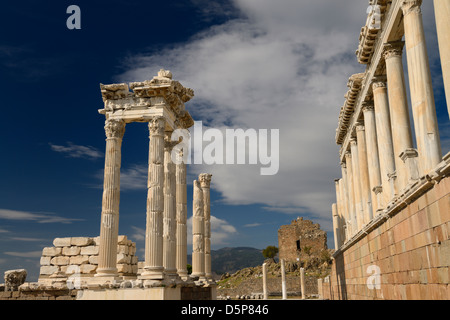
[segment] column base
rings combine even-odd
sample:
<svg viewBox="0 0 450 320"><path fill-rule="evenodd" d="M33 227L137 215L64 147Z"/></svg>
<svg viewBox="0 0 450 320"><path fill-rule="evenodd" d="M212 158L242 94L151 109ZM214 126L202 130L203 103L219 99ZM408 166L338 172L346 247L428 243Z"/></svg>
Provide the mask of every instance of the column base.
<svg viewBox="0 0 450 320"><path fill-rule="evenodd" d="M162 267L144 267L144 271L138 278L138 279L147 280L164 280L165 277L164 272L164 268Z"/></svg>
<svg viewBox="0 0 450 320"><path fill-rule="evenodd" d="M100 268L102 269L97 269L97 274L96 272L95 277L117 277L119 276L117 268Z"/></svg>

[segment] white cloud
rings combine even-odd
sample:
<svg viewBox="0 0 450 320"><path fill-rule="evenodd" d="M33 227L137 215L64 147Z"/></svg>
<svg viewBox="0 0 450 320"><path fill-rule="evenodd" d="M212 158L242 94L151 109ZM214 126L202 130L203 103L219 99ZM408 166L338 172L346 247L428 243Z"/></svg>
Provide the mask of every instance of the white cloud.
<svg viewBox="0 0 450 320"><path fill-rule="evenodd" d="M33 221L39 223L62 223L66 224L71 223L74 221L81 221L84 219L76 219L58 216L52 213L39 213L23 211L4 209L0 209L0 219L11 220L29 221Z"/></svg>
<svg viewBox="0 0 450 320"><path fill-rule="evenodd" d="M72 158L81 158L94 159L101 158L104 156L102 152L91 146L76 145L68 141L67 146L56 145L51 143L49 143L52 150L56 152L63 153Z"/></svg>
<svg viewBox="0 0 450 320"><path fill-rule="evenodd" d="M314 220L331 221L331 204L336 201L333 181L341 175L339 165L338 148L334 140L340 108L344 101L349 76L364 71L365 66L358 64L354 53L357 48L360 28L365 24L368 2L359 0L333 1L325 0L235 0L234 4L244 18L235 18L204 31L186 43L160 51L151 55L137 54L125 62L128 71L118 76L117 81L136 81L151 79L160 68L171 69L175 79L195 90L195 98L185 106L196 120L203 120L208 127L221 128L228 127L233 128L280 129L280 169L276 176L260 176L259 171L260 166L238 165L190 166L195 173L208 172L213 173L213 187L222 194L224 202L231 204L260 204L270 211L294 214L311 214Z"/></svg>

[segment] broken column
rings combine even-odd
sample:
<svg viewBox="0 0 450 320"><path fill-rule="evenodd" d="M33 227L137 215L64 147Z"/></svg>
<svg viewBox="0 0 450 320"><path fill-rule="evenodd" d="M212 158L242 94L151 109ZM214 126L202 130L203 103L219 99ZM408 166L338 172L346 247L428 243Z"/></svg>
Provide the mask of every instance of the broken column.
<svg viewBox="0 0 450 320"><path fill-rule="evenodd" d="M211 233L210 210L210 186L212 174L203 173L199 175L199 180L202 190L203 194L204 212L204 242L205 264L205 276L207 280L212 280L211 261Z"/></svg>

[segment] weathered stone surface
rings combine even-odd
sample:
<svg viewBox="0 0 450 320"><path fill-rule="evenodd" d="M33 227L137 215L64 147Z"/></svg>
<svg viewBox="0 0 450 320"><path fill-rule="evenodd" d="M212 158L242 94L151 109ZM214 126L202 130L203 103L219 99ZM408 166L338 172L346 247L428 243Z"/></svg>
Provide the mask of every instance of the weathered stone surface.
<svg viewBox="0 0 450 320"><path fill-rule="evenodd" d="M55 238L53 242L53 245L56 247L64 247L71 246L71 238L69 237L67 238Z"/></svg>
<svg viewBox="0 0 450 320"><path fill-rule="evenodd" d="M40 260L40 265L42 266L46 266L50 265L51 261L51 257L47 256L42 256Z"/></svg>
<svg viewBox="0 0 450 320"><path fill-rule="evenodd" d="M60 247L44 247L42 255L45 256L52 256L50 257L58 256L62 254L62 248Z"/></svg>
<svg viewBox="0 0 450 320"><path fill-rule="evenodd" d="M99 253L99 246L88 246L86 247L82 247L80 253L82 255L98 255Z"/></svg>
<svg viewBox="0 0 450 320"><path fill-rule="evenodd" d="M82 247L92 245L94 244L94 240L92 238L86 237L72 237L71 240L71 245L74 246L78 246Z"/></svg>
<svg viewBox="0 0 450 320"><path fill-rule="evenodd" d="M81 247L73 246L69 247L64 247L62 250L62 254L65 256L74 256L79 255L81 251Z"/></svg>
<svg viewBox="0 0 450 320"><path fill-rule="evenodd" d="M85 264L89 263L89 256L85 255L79 255L75 256L71 256L70 259L70 264L73 265L78 265Z"/></svg>
<svg viewBox="0 0 450 320"><path fill-rule="evenodd" d="M60 270L58 266L50 265L48 266L41 266L40 269L40 275L50 275Z"/></svg>
<svg viewBox="0 0 450 320"><path fill-rule="evenodd" d="M4 275L5 287L5 291L14 291L18 290L18 287L24 283L26 279L27 275L27 271L24 269L18 269L14 270L10 270L5 272Z"/></svg>
<svg viewBox="0 0 450 320"><path fill-rule="evenodd" d="M51 259L51 264L57 266L68 265L69 263L69 257L67 256L59 256Z"/></svg>

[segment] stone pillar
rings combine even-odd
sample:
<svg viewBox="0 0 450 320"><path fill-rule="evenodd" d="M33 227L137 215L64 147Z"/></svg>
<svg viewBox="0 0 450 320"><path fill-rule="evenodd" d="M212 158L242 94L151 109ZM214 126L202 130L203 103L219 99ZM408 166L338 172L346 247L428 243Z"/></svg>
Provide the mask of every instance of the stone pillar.
<svg viewBox="0 0 450 320"><path fill-rule="evenodd" d="M443 79L445 89L447 104L449 118L450 116L450 31L450 0L434 0L435 15L437 32L441 62Z"/></svg>
<svg viewBox="0 0 450 320"><path fill-rule="evenodd" d="M343 243L345 238L344 232L345 218L345 201L344 186L344 182L342 177L339 181L338 185L340 197L341 206L341 210L338 214L338 231L339 229L338 236L338 241L340 247Z"/></svg>
<svg viewBox="0 0 450 320"><path fill-rule="evenodd" d="M404 44L402 41L398 41L389 43L385 45L384 57L386 62L386 68L389 100L394 154L396 173L396 183L399 193L405 188L408 182L408 174L405 166L399 155L406 150L413 148L413 143L411 131L405 83L402 60L402 51Z"/></svg>
<svg viewBox="0 0 450 320"><path fill-rule="evenodd" d="M355 195L353 179L353 171L352 156L350 152L345 152L346 163L347 181L348 193L349 201L348 199L349 210L347 222L346 239L348 241L355 232L356 227L355 223L356 219L356 210Z"/></svg>
<svg viewBox="0 0 450 320"><path fill-rule="evenodd" d="M265 263L264 262L262 266L263 276L263 299L266 300L268 299L267 279L267 264Z"/></svg>
<svg viewBox="0 0 450 320"><path fill-rule="evenodd" d="M193 218L192 222L193 236L193 242L192 265L192 272L191 276L194 278L204 279L205 275L205 268L204 239L204 207L203 192L200 184L201 183L194 179L193 186Z"/></svg>
<svg viewBox="0 0 450 320"><path fill-rule="evenodd" d="M435 168L442 160L442 154L438 126L432 82L423 25L421 9L422 0L404 0L402 7L404 18L405 38L411 99L419 162L419 171L421 175L425 175L431 170Z"/></svg>
<svg viewBox="0 0 450 320"><path fill-rule="evenodd" d="M175 165L172 160L171 156L173 147L179 142L170 141L172 132L166 132L165 135L164 158L164 202L163 225L163 266L166 277L174 279L177 278L176 259L176 188Z"/></svg>
<svg viewBox="0 0 450 320"><path fill-rule="evenodd" d="M365 125L358 125L356 128L358 147L359 169L361 188L361 196L363 208L364 215L363 220L363 224L366 224L373 219L372 204L373 203L369 177L368 160L366 140L365 129Z"/></svg>
<svg viewBox="0 0 450 320"><path fill-rule="evenodd" d="M281 262L281 267L282 285L282 299L285 300L287 299L286 279L285 264L285 260L283 259L281 259L280 264Z"/></svg>
<svg viewBox="0 0 450 320"><path fill-rule="evenodd" d="M163 223L164 201L164 148L165 144L164 140L165 132L165 119L161 117L154 117L149 123L149 136L150 140L149 147L149 166L148 183L147 206L146 236L145 245L145 260L144 271L141 276L142 279L155 280L160 280L164 279L163 255Z"/></svg>
<svg viewBox="0 0 450 320"><path fill-rule="evenodd" d="M395 173L395 160L391 127L391 123L386 82L384 80L376 80L373 84L374 107L377 133L377 142L379 149L379 158L383 197L383 204L385 207L397 193L394 184L394 188L391 188L391 184L389 180L389 174Z"/></svg>
<svg viewBox="0 0 450 320"><path fill-rule="evenodd" d="M375 190L381 188L382 183L381 178L381 174L379 156L379 149L377 139L377 135L378 131L376 127L376 123L374 107L375 106L371 103L364 105L363 109L364 117L366 139L367 155L367 159L369 175L370 187L372 198L372 212L375 216L375 212L379 212L384 208L383 203L381 203L381 199L376 197Z"/></svg>
<svg viewBox="0 0 450 320"><path fill-rule="evenodd" d="M364 213L362 203L361 188L360 169L358 151L358 147L356 139L352 138L350 141L351 148L352 164L353 180L353 184L355 204L355 214L354 221L352 221L352 225L354 226L353 235L355 234L362 228L363 224Z"/></svg>
<svg viewBox="0 0 450 320"><path fill-rule="evenodd" d="M300 268L300 279L301 291L302 299L306 299L305 284L305 277L304 268Z"/></svg>
<svg viewBox="0 0 450 320"><path fill-rule="evenodd" d="M178 156L176 167L176 190L177 218L176 241L177 244L176 249L177 254L176 263L178 275L184 280L188 279L187 262L187 195L186 172L186 165L183 160L183 151L181 150Z"/></svg>
<svg viewBox="0 0 450 320"><path fill-rule="evenodd" d="M339 223L338 221L339 219L337 211L337 205L335 202L332 206L333 229L334 237L335 250L338 250L340 246L339 233L340 232L339 227Z"/></svg>
<svg viewBox="0 0 450 320"><path fill-rule="evenodd" d="M324 296L323 295L323 280L324 279L320 278L318 280L318 290L319 300L322 300Z"/></svg>
<svg viewBox="0 0 450 320"><path fill-rule="evenodd" d="M100 233L99 258L97 272L96 276L101 277L114 277L118 276L117 263L116 264L117 256L118 230L119 222L120 186L121 150L122 141L125 130L125 122L122 120L106 120L105 126L106 140L105 165L104 172L104 186L102 202L101 225Z"/></svg>
<svg viewBox="0 0 450 320"><path fill-rule="evenodd" d="M205 261L205 276L207 280L212 280L211 261L211 233L210 210L210 186L212 175L213 174L203 173L199 175L199 181L203 192L204 212L204 239Z"/></svg>
<svg viewBox="0 0 450 320"><path fill-rule="evenodd" d="M342 183L342 191L341 195L343 199L344 209L341 226L342 226L341 235L341 244L343 244L348 237L347 238L348 229L347 231L348 221L350 221L350 217L349 210L350 212L349 195L347 177L347 165L346 161L341 163Z"/></svg>

